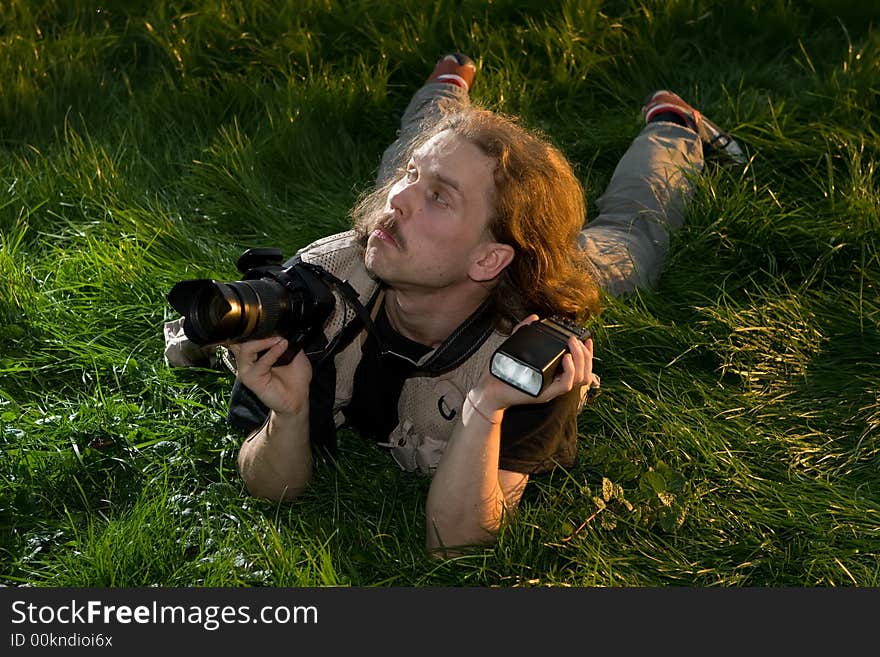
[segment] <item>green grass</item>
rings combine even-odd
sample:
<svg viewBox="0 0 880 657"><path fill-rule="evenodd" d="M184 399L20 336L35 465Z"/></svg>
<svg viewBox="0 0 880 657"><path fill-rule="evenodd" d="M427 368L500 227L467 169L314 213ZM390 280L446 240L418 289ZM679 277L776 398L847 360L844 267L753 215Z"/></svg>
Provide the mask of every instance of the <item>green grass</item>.
<svg viewBox="0 0 880 657"><path fill-rule="evenodd" d="M0 1L0 583L39 586L875 586L880 585L880 186L880 12L861 2L482 2L218 0L96 3L77 0ZM224 422L230 376L213 370L169 370L162 361L162 322L173 316L164 295L182 277L236 278L235 259L247 246L277 246L286 253L346 226L346 211L371 180L405 103L441 53L456 47L480 63L473 97L545 131L571 159L594 200L639 126L638 108L647 91L672 87L745 142L754 158L745 172L710 169L700 183L658 291L609 303L595 337L604 393L582 415L579 463L529 484L519 516L494 546L445 562L423 554L425 479L400 472L384 453L346 432L338 465L322 464L313 487L294 504L276 505L246 497L234 465L240 439Z"/></svg>

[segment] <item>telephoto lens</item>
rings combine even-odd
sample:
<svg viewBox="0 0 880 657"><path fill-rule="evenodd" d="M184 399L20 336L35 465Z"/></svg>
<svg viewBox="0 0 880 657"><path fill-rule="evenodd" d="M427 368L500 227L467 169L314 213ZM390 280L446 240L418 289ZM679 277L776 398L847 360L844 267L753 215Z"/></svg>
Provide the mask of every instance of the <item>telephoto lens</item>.
<svg viewBox="0 0 880 657"><path fill-rule="evenodd" d="M169 293L169 303L185 317L184 330L188 338L194 342L203 345L228 343L267 337L278 331L282 318L291 314L298 315L298 310L290 306L298 301L291 298L282 284L272 279L253 280L223 283L212 280L195 280L179 282Z"/></svg>
<svg viewBox="0 0 880 657"><path fill-rule="evenodd" d="M244 281L220 282L210 279L190 279L176 283L168 295L169 304L184 317L183 332L189 340L201 346L219 346L277 335L287 338L289 345L287 351L276 361L276 365L284 365L290 362L308 340L317 337L335 305L336 298L322 277L328 275L320 267L297 261L286 267L281 267L281 253L276 249L249 249L239 258L238 265L244 276Z"/></svg>

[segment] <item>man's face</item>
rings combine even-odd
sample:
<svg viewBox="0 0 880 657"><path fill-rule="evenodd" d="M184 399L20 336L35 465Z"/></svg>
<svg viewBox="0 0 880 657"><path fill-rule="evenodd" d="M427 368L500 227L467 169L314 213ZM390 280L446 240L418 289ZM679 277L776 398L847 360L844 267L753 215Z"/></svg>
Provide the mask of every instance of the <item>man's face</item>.
<svg viewBox="0 0 880 657"><path fill-rule="evenodd" d="M388 195L384 216L367 240L365 263L369 271L388 284L399 289L440 289L466 281L479 247L491 239L487 231L494 190L494 162L478 148L447 130L433 137L416 151L407 166L406 174L394 184Z"/></svg>

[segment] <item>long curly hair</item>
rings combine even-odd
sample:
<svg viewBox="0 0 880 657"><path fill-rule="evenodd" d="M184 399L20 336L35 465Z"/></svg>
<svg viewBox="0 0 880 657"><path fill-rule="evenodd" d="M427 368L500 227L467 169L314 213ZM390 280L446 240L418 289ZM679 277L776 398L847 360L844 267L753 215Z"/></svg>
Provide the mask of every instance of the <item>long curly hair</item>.
<svg viewBox="0 0 880 657"><path fill-rule="evenodd" d="M495 162L493 210L488 227L496 241L511 245L515 252L514 260L504 271L492 293L498 314L508 322L516 322L532 312L542 316L560 314L583 321L601 312L599 287L591 272L591 266L578 244L577 236L586 219L584 190L566 157L538 131L524 128L516 118L471 105L445 114L408 149L409 154L439 132L450 131L477 147ZM391 176L389 181L361 200L351 211L355 229L365 240L372 227L368 218L385 205L388 191L397 176ZM408 162L407 154L400 164Z"/></svg>

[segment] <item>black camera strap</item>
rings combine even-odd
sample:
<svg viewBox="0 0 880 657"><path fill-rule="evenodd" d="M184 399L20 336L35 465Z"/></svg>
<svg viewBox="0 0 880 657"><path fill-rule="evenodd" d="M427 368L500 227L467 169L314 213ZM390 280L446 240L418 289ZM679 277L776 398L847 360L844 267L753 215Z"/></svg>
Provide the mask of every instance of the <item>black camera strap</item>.
<svg viewBox="0 0 880 657"><path fill-rule="evenodd" d="M477 351L489 337L494 329L495 306L493 298L489 297L484 301L482 305L457 328L431 355L428 359L419 366L419 371L432 375L439 374L454 369Z"/></svg>
<svg viewBox="0 0 880 657"><path fill-rule="evenodd" d="M354 321L347 322L343 327L315 358L315 364L320 364L327 358L345 347L361 330L362 326L375 336L377 333L371 316L367 308L372 307L380 291L378 286L365 306L361 302L358 293L348 281L342 280L319 265L298 260L296 266L306 269L319 278L332 289L339 293L346 305L354 311L360 322Z"/></svg>

